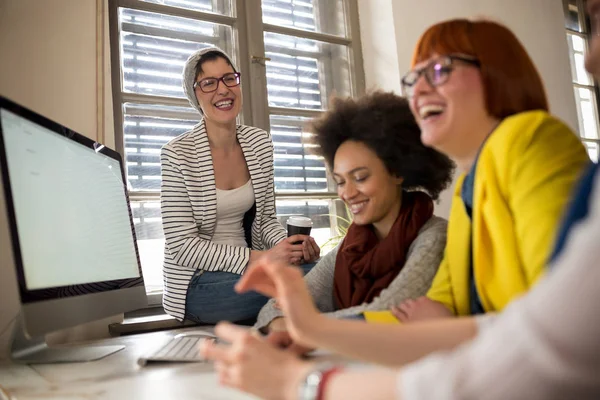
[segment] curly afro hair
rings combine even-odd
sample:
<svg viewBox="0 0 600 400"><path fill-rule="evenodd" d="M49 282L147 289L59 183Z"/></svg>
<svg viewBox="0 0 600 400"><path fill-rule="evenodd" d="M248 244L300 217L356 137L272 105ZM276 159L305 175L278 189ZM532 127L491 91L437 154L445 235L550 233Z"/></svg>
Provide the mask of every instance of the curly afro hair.
<svg viewBox="0 0 600 400"><path fill-rule="evenodd" d="M404 179L403 190L424 190L436 201L439 195L451 182L455 165L448 157L431 148L425 146L420 139L420 130L412 114L407 100L391 92L376 91L356 99L350 98L337 98L333 100L329 111L311 123L311 130L314 134L311 141L320 147L314 149L316 154L324 157L328 165L332 169L336 151L342 143L351 140L363 143L375 152L382 161L390 174Z"/></svg>

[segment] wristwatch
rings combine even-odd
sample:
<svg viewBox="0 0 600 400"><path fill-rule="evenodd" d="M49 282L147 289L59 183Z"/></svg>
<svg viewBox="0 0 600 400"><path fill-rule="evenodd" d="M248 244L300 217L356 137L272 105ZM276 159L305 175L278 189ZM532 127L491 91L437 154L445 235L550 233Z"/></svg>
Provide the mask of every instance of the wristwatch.
<svg viewBox="0 0 600 400"><path fill-rule="evenodd" d="M336 366L330 363L323 363L317 365L312 371L308 373L304 380L301 384L298 389L298 400L318 400L319 394L320 385L322 384L323 378L325 374L335 368Z"/></svg>

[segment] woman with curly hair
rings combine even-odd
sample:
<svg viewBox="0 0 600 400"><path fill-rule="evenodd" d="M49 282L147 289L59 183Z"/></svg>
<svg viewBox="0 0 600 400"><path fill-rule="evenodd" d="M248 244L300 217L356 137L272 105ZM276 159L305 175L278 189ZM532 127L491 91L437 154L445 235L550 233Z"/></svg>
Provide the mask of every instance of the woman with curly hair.
<svg viewBox="0 0 600 400"><path fill-rule="evenodd" d="M446 240L446 220L433 216L433 202L450 183L454 165L450 159L433 149L423 145L420 138L420 130L410 110L407 100L392 93L375 92L357 99L335 99L329 112L312 124L317 153L325 158L337 186L339 197L345 202L354 218L342 243L325 256L320 261L306 277L306 283L320 312L336 317L352 317L367 311L387 310L400 301L426 294L441 261ZM280 331L285 326L282 315L272 299L260 312L256 326L264 331Z"/></svg>

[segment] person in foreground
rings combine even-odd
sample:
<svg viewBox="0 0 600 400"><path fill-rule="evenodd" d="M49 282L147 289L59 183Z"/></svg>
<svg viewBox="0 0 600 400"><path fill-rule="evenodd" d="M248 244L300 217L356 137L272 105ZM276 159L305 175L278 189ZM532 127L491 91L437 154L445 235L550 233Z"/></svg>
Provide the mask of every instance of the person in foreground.
<svg viewBox="0 0 600 400"><path fill-rule="evenodd" d="M236 124L236 119L242 107L241 76L226 53L214 46L194 52L188 59L183 70L183 87L190 103L204 117L194 128L167 143L161 150L161 209L165 243L163 272L164 280L163 304L165 311L179 320L186 318L201 323L215 323L221 320L238 321L255 319L267 299L255 293L240 296L234 292L233 287L250 262L266 252L289 263L301 264L308 271L319 257L320 250L313 238L303 235L287 236L286 231L277 220L275 212L273 166L273 145L269 135L264 130Z"/></svg>
<svg viewBox="0 0 600 400"><path fill-rule="evenodd" d="M596 244L600 229L600 176L593 166L591 192L584 185L584 201L589 207L588 215L578 218L579 224L564 230L570 232L562 251L556 255L550 271L537 286L496 315L431 320L405 325L377 325L326 318L315 309L301 275L295 268L282 266L265 258L252 268L236 288L240 291L255 290L276 298L287 317L286 326L295 340L308 346L315 346L398 369L351 371L301 360L289 352L276 348L247 330L230 324L219 324L215 332L231 346L207 342L202 350L206 357L214 361L221 383L249 392L266 399L388 399L407 400L436 399L529 400L600 399L600 320L595 306L600 302L600 247ZM588 71L600 78L600 38L594 35L586 63ZM600 0L589 0L588 7L596 32L600 17ZM433 350L447 350L420 359Z"/></svg>
<svg viewBox="0 0 600 400"><path fill-rule="evenodd" d="M340 199L347 205L353 220L342 242L320 260L305 277L307 286L319 310L333 317L348 317L358 315L365 311L389 310L392 306L404 300L424 295L429 288L442 258L446 240L447 221L433 215L433 200L450 184L454 164L444 155L423 145L420 139L420 130L410 110L407 100L392 93L374 92L359 98L334 99L330 110L312 124L313 142L318 145L316 153L324 157L331 170ZM255 327L270 331L282 331L285 325L281 312L272 299L260 312Z"/></svg>
<svg viewBox="0 0 600 400"><path fill-rule="evenodd" d="M548 103L541 78L525 49L512 32L500 24L490 21L451 20L434 25L424 33L416 47L413 59L413 69L402 78L403 87L422 132L421 141L455 160L461 173L456 184L449 219L445 255L426 297L407 301L392 309L396 317L403 322L432 318L459 316L501 311L514 299L530 290L545 271L560 220L575 184L589 160L583 145L569 127L548 113Z"/></svg>

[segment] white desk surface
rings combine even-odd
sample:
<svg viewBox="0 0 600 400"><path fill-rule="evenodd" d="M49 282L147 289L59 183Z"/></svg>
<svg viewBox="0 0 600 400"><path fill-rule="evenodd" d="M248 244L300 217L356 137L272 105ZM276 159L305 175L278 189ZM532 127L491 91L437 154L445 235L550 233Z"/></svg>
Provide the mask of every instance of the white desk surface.
<svg viewBox="0 0 600 400"><path fill-rule="evenodd" d="M149 353L163 345L176 334L192 330L212 332L211 328L188 328L127 336L94 342L94 344L124 344L126 348L116 353L97 361L80 363L32 365L0 364L0 385L16 400L46 400L51 399L86 400L109 399L113 400L126 399L170 399L219 400L223 399L238 400L256 399L251 396L220 386L211 363L199 363L187 364L179 363L157 364L140 367L137 363L138 358Z"/></svg>

